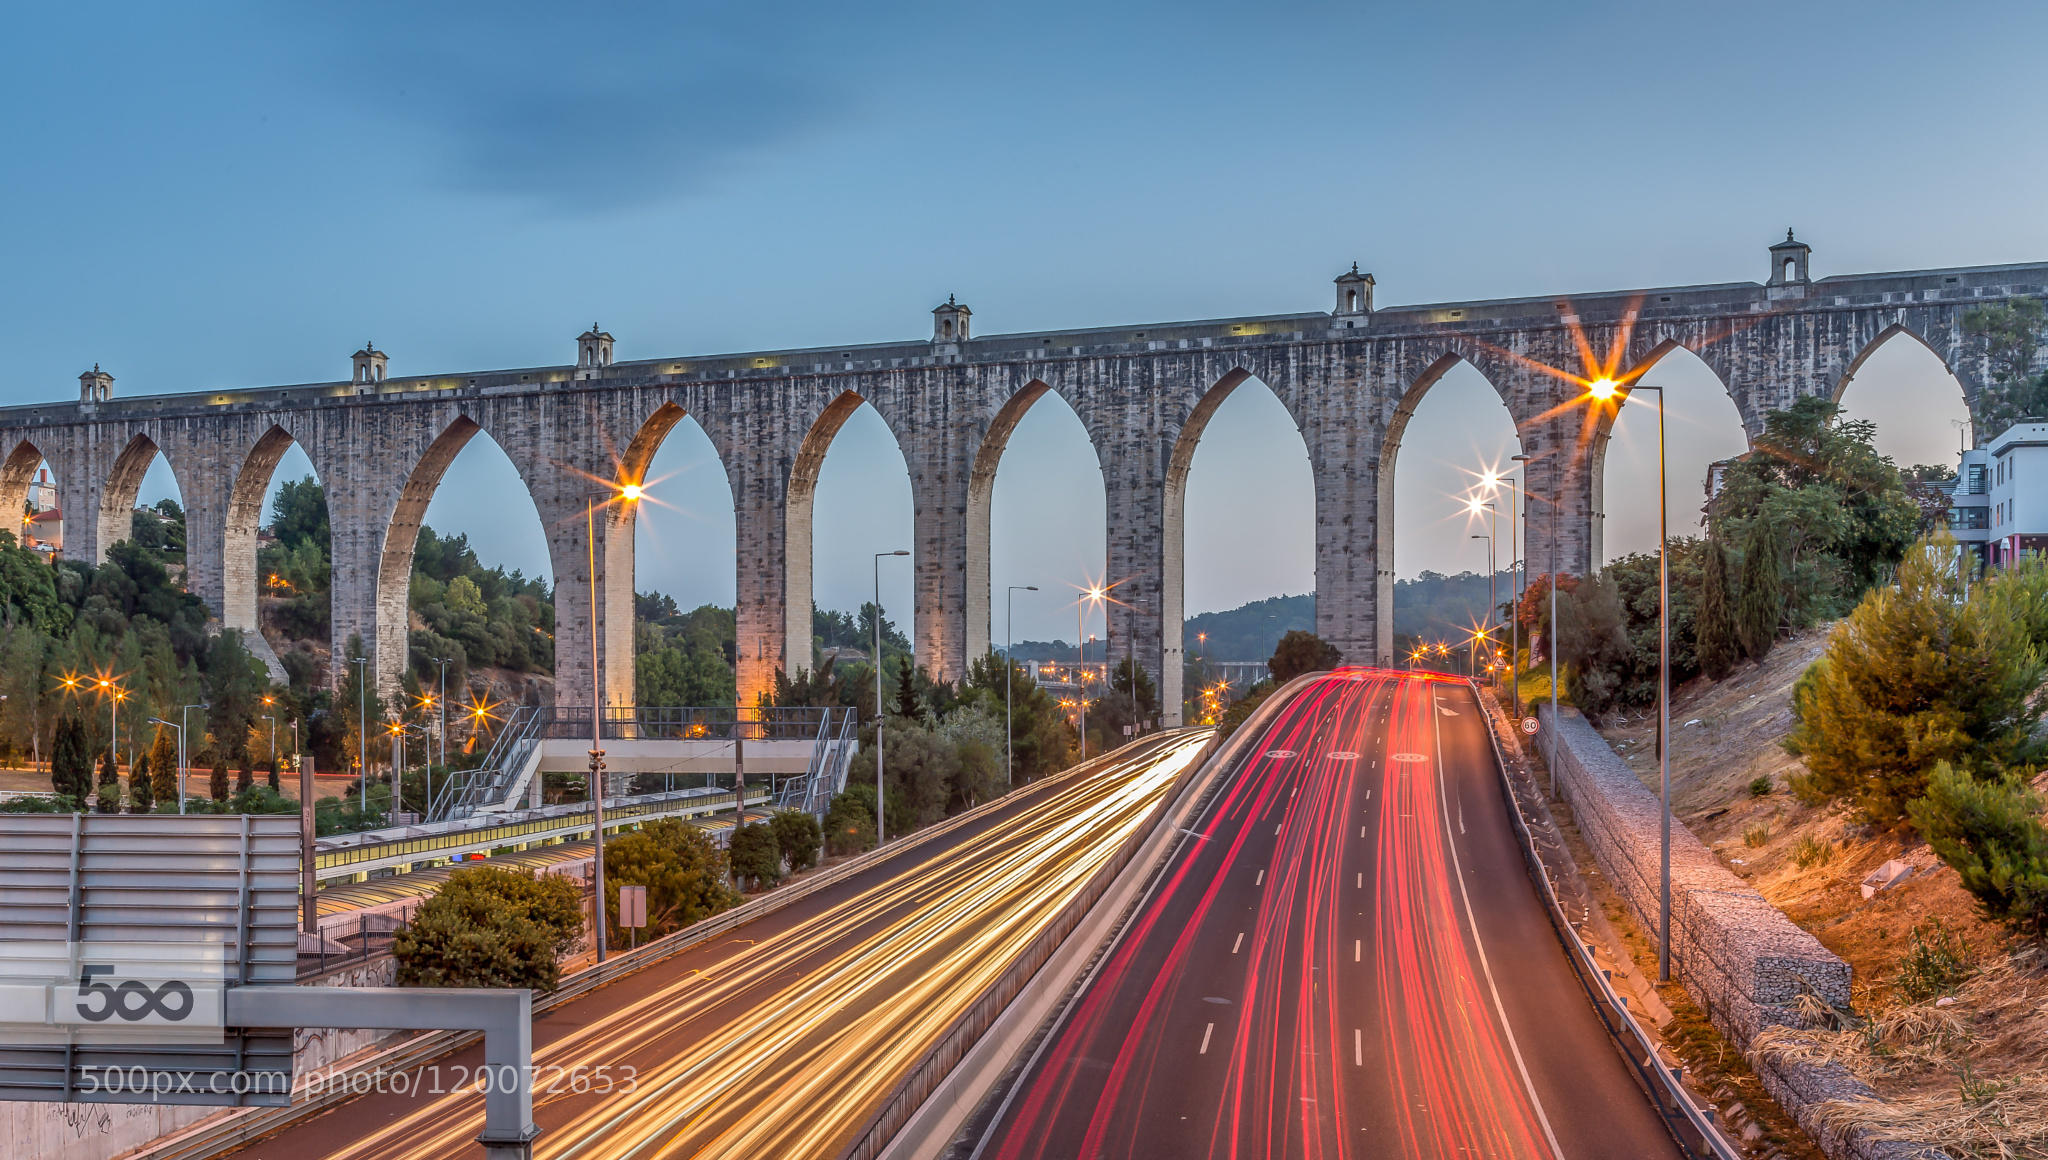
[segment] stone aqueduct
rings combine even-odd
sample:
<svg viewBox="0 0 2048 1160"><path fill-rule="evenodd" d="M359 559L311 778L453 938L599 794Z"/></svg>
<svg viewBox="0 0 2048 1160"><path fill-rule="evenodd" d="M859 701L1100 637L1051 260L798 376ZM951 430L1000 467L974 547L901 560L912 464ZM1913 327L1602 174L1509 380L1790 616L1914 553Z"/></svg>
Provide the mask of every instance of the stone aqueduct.
<svg viewBox="0 0 2048 1160"><path fill-rule="evenodd" d="M1940 355L1974 404L1986 367L1960 326L1969 306L2048 291L2048 263L1809 278L1807 247L1789 234L1771 250L1768 282L1374 308L1371 274L1340 275L1333 312L973 337L965 305L937 307L930 341L614 362L608 333L582 334L575 366L387 378L385 354L365 346L351 382L120 398L106 372L85 373L78 402L0 409L0 510L20 511L39 460L51 462L66 518L66 555L96 561L124 535L143 474L158 453L169 459L187 508L189 584L230 628L254 629L257 609L256 536L270 474L293 441L305 449L327 490L333 536L333 638L337 657L352 634L372 643L379 684L394 684L406 658L408 576L420 519L448 463L478 430L488 431L525 479L547 533L559 625L586 624L589 596L584 507L602 479L639 479L666 433L687 414L701 424L723 461L736 508L738 690L748 705L782 667L809 663L813 494L828 443L860 402L873 404L896 437L914 485L914 644L920 663L951 680L990 645L989 518L995 471L1011 430L1038 397L1056 391L1080 417L1100 459L1107 499L1108 576L1125 579L1109 617L1110 656L1134 655L1159 677L1169 715L1180 706L1184 490L1195 447L1219 403L1254 375L1288 407L1304 439L1315 482L1317 629L1352 659L1384 659L1391 646L1393 465L1406 421L1428 387L1462 359L1499 390L1529 456L1531 566L1542 569L1553 533L1566 571L1600 559L1601 465L1611 420L1575 404L1580 386L1544 367L1585 374L1588 350L1640 368L1683 346L1718 374L1753 436L1766 412L1805 395L1837 397L1874 346L1902 330ZM604 695L614 705L633 701L633 515L618 508L598 518L595 549ZM563 703L588 700L590 650L566 646L556 654Z"/></svg>

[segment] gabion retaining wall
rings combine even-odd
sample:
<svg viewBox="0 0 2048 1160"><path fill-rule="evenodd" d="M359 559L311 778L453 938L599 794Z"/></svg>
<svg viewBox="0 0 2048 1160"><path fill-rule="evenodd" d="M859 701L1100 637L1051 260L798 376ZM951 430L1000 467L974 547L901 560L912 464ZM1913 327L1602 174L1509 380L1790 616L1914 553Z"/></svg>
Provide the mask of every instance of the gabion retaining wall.
<svg viewBox="0 0 2048 1160"><path fill-rule="evenodd" d="M1947 1153L1925 1145L1872 1139L1863 1132L1833 1130L1820 1119L1824 1103L1879 1099L1872 1089L1838 1065L1765 1060L1749 1050L1755 1036L1769 1026L1804 1028L1812 1023L1796 1009L1799 996L1809 993L1837 1008L1849 1007L1851 968L1718 861L1690 830L1673 820L1671 850L1673 974L1719 1030L1746 1055L1767 1090L1835 1160L1946 1160ZM1659 800L1576 710L1565 710L1555 723L1546 704L1536 710L1543 723L1539 744L1597 864L1645 930L1654 938L1658 920Z"/></svg>

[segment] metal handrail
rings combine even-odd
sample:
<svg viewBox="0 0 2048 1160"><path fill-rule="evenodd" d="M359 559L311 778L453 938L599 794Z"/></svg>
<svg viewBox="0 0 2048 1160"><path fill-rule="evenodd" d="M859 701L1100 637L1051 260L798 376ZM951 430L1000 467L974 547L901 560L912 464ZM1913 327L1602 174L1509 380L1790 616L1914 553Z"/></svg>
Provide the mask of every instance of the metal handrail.
<svg viewBox="0 0 2048 1160"><path fill-rule="evenodd" d="M546 707L520 707L508 720L485 759L460 786L460 795L452 801L444 814L429 815L437 820L473 814L484 805L496 804L500 799L499 791L507 786L511 777L524 763L539 740L539 735L555 711Z"/></svg>
<svg viewBox="0 0 2048 1160"><path fill-rule="evenodd" d="M1606 973L1572 925L1537 849L1509 776L1492 717L1476 680L1466 681L1480 703L1502 787L1511 808L1510 815L1533 879L1545 900L1553 928L1602 1023L1653 1095L1651 1102L1673 1136L1689 1154L1721 1160L1741 1160L1742 1154L1717 1128L1714 1108L1700 1109L1674 1073L1658 1059L1658 1045L1641 1026L1624 997L1614 990ZM1653 1098L1661 1090L1665 1099Z"/></svg>

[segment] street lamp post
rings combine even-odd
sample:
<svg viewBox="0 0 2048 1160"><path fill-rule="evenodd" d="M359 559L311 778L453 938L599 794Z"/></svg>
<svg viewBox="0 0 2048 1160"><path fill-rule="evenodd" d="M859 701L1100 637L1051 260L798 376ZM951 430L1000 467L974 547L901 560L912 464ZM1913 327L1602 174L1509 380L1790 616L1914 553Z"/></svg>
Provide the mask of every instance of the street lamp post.
<svg viewBox="0 0 2048 1160"><path fill-rule="evenodd" d="M1006 593L1006 647L1004 656L1005 666L1006 738L1006 789L1014 786L1013 761L1013 749L1014 727L1012 693L1012 682L1014 635L1012 624L1015 592L1020 590L1038 592L1037 586L1022 586L1008 586Z"/></svg>
<svg viewBox="0 0 2048 1160"><path fill-rule="evenodd" d="M586 616L591 648L592 742L589 752L589 796L592 813L593 839L593 884L595 895L593 910L593 931L596 961L601 964L607 960L606 895L604 864L604 751L601 738L602 710L601 672L598 639L594 520L596 496L586 498L586 534L589 604ZM613 494L604 500L608 506L614 497L626 504L636 503L644 493L640 482L607 485ZM744 785L738 796L742 822L744 818ZM442 687L445 693L445 664Z"/></svg>
<svg viewBox="0 0 2048 1160"><path fill-rule="evenodd" d="M1494 578L1497 572L1496 543L1493 532L1470 535L1470 539L1484 539L1488 545L1489 577L1489 605L1486 616L1482 620L1482 632L1491 651L1495 646L1491 633L1490 619L1495 610L1493 602L1497 593ZM1493 510L1494 504L1479 504L1475 502L1473 510L1482 505Z"/></svg>
<svg viewBox="0 0 2048 1160"><path fill-rule="evenodd" d="M369 775L367 763L367 677L366 668L368 657L351 657L348 662L358 666L359 700L359 714L358 718L360 811L367 817L367 787Z"/></svg>
<svg viewBox="0 0 2048 1160"><path fill-rule="evenodd" d="M178 732L178 746L181 762L184 748L184 730L183 725L152 717L148 721L153 724L172 728ZM179 780L179 813L184 813L184 781L181 769Z"/></svg>
<svg viewBox="0 0 2048 1160"><path fill-rule="evenodd" d="M1659 983L1670 982L1670 936L1671 902L1670 867L1672 817L1670 791L1669 744L1670 659L1669 654L1669 616L1670 604L1666 483L1665 390L1660 386L1632 383L1626 388L1629 396L1638 391L1654 391L1658 394L1657 419L1659 536L1659 684L1657 746L1660 778L1660 834ZM1602 402L1614 398L1622 389L1614 380L1604 378L1590 385L1589 392Z"/></svg>
<svg viewBox="0 0 2048 1160"><path fill-rule="evenodd" d="M98 679L97 686L109 699L111 713L109 754L117 767L119 762L118 743L118 705L125 695L125 691L114 681L104 677Z"/></svg>
<svg viewBox="0 0 2048 1160"><path fill-rule="evenodd" d="M901 557L911 555L906 549L874 553L874 583L873 664L875 675L877 714L875 743L876 747L876 815L878 847L885 842L884 800L885 790L883 763L883 736L886 714L883 706L881 636L882 608L879 597L879 563L883 557Z"/></svg>
<svg viewBox="0 0 2048 1160"><path fill-rule="evenodd" d="M206 710L210 709L210 703L199 703L183 706L181 710L181 723L179 733L179 814L185 813L186 785L189 774L188 760L190 755L187 740L189 728L189 712L194 709Z"/></svg>
<svg viewBox="0 0 2048 1160"><path fill-rule="evenodd" d="M1510 489L1511 565L1515 614L1511 621L1512 694L1513 715L1519 719L1521 712L1519 693L1519 620L1523 576L1526 570L1526 562L1522 560L1519 542L1519 521L1527 506L1521 499L1527 481L1503 477ZM1511 458L1515 462L1525 464L1531 459L1527 454L1519 454Z"/></svg>

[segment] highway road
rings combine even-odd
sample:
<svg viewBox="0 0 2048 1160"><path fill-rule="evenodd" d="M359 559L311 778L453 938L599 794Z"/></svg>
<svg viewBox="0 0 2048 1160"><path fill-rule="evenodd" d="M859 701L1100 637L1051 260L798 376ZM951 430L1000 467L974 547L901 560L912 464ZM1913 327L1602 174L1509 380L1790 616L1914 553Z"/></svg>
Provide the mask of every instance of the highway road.
<svg viewBox="0 0 2048 1160"><path fill-rule="evenodd" d="M1206 807L1114 947L1021 1074L981 1136L976 1156L992 1160L1056 1157L1256 1158L1671 1157L1681 1155L1600 1026L1528 880L1496 775L1486 719L1463 682L1374 670L1345 670L1310 684L1285 706Z"/></svg>
<svg viewBox="0 0 2048 1160"><path fill-rule="evenodd" d="M771 1157L783 1160L836 1155L921 1053L1092 875L1122 838L1149 822L1172 782L1201 754L1209 732L1189 730L1161 735L1082 769L1026 788L985 816L738 929L536 1018L538 1158ZM368 1095L237 1152L252 1160L434 1160L478 1156L483 1100L473 1091L431 1095L482 1061L478 1049L406 1076L412 1091Z"/></svg>

